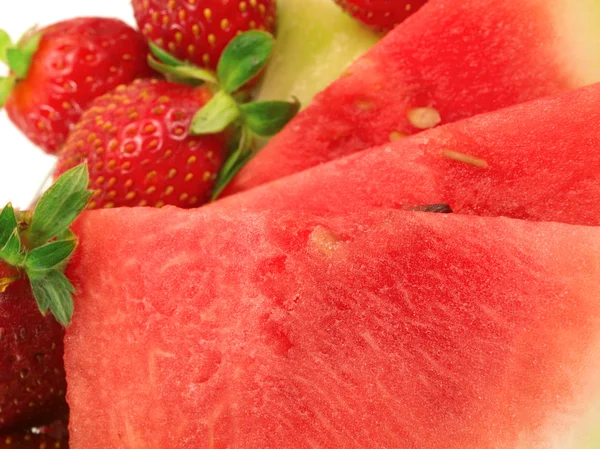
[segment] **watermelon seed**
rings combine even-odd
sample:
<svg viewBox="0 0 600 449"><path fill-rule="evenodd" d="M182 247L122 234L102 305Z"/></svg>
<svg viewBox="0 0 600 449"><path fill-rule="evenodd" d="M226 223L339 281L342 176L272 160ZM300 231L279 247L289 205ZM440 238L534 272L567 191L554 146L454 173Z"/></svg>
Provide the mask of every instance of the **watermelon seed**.
<svg viewBox="0 0 600 449"><path fill-rule="evenodd" d="M413 209L414 211L418 211L434 213L440 213L449 214L454 213L452 209L448 204L440 203L441 204L422 205L418 206Z"/></svg>
<svg viewBox="0 0 600 449"><path fill-rule="evenodd" d="M407 135L398 131L392 131L389 136L390 143L401 139L407 137Z"/></svg>
<svg viewBox="0 0 600 449"><path fill-rule="evenodd" d="M488 164L485 160L461 153L449 150L443 150L443 156L450 159L470 165L480 168L488 168Z"/></svg>
<svg viewBox="0 0 600 449"><path fill-rule="evenodd" d="M439 112L435 108L429 107L422 107L418 108L415 108L408 110L407 117L411 125L419 129L426 129L433 128L441 122L441 117Z"/></svg>
<svg viewBox="0 0 600 449"><path fill-rule="evenodd" d="M330 230L322 226L317 226L311 233L309 237L309 245L322 255L328 257L333 254L339 245L341 238L336 234Z"/></svg>

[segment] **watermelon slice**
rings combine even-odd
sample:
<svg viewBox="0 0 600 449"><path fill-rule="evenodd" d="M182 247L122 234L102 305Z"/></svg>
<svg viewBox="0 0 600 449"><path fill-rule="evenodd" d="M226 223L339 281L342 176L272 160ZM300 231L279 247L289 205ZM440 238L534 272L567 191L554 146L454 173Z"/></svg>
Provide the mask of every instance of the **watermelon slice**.
<svg viewBox="0 0 600 449"><path fill-rule="evenodd" d="M251 210L298 209L313 213L354 211L358 207L372 206L398 208L428 203L448 203L456 213L566 222L574 224L600 225L600 83L556 96L540 99L437 128L418 135L334 161L219 201L210 207Z"/></svg>
<svg viewBox="0 0 600 449"><path fill-rule="evenodd" d="M248 164L229 188L228 193L241 191L339 157L396 139L435 125L451 122L477 114L600 81L600 3L593 0L523 0L516 3L511 0L432 0L417 13L400 25L347 70L346 74L315 98L311 106L301 113Z"/></svg>
<svg viewBox="0 0 600 449"><path fill-rule="evenodd" d="M65 341L73 449L344 448L490 449L495 448L557 449L600 448L600 229L551 223L385 210L322 218L296 213L211 213L208 208L193 211L138 209L89 212L78 224L82 245L70 275L79 290L74 318Z"/></svg>

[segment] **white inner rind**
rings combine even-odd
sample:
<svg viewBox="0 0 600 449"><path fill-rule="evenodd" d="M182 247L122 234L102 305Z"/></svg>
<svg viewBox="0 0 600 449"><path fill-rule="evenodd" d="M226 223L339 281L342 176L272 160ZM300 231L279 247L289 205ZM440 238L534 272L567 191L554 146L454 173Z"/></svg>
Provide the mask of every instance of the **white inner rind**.
<svg viewBox="0 0 600 449"><path fill-rule="evenodd" d="M577 393L575 399L569 407L555 414L548 421L542 432L544 444L539 447L532 443L529 438L524 438L517 449L600 449L600 333L599 331L596 346L590 351L586 360L588 365L585 369L586 374L575 386Z"/></svg>
<svg viewBox="0 0 600 449"><path fill-rule="evenodd" d="M565 74L571 82L573 87L577 87L594 83L600 81L600 0L541 0L545 4L556 3L551 9L555 18L557 37L556 41L559 66L564 68Z"/></svg>

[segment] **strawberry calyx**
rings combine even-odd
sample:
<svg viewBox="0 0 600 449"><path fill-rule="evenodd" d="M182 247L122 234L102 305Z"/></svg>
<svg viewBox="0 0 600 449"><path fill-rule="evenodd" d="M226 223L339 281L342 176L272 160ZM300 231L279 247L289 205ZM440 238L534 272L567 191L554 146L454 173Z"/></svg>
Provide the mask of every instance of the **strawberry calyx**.
<svg viewBox="0 0 600 449"><path fill-rule="evenodd" d="M24 34L22 37L15 45L6 31L0 29L0 61L7 65L10 71L9 76L4 77L0 77L0 108L3 107L12 89L18 81L26 77L30 68L32 59L39 46L40 41L43 36L42 32L37 32L35 27Z"/></svg>
<svg viewBox="0 0 600 449"><path fill-rule="evenodd" d="M149 40L148 44L151 52L148 56L147 60L150 67L164 75L170 81L193 85L194 86L199 85L205 82L215 84L217 83L216 75L213 71L195 66L176 58Z"/></svg>
<svg viewBox="0 0 600 449"><path fill-rule="evenodd" d="M279 132L300 110L300 102L295 98L291 101L276 101L246 102L247 96L241 89L259 74L267 63L274 47L275 41L272 35L263 31L252 30L238 35L225 48L218 63L216 72L191 65L174 57L153 43L149 43L151 52L148 58L149 66L166 75L169 80L194 85L207 84L214 94L211 100L195 114L190 127L190 133L194 135L203 135L219 133L233 127L236 138L231 153L223 166L213 189L212 200L216 200L220 194L237 173L256 153L253 136L270 137Z"/></svg>
<svg viewBox="0 0 600 449"><path fill-rule="evenodd" d="M77 245L77 237L68 229L72 223L86 207L94 192L87 189L89 178L87 166L82 164L66 172L41 196L32 213L15 211L10 202L0 212L0 264L9 266L2 271L12 273L0 279L0 291L7 288L10 283L24 275L29 279L33 295L43 316L50 311L58 321L65 326L70 323L73 311L73 298L74 288L64 274L65 268Z"/></svg>

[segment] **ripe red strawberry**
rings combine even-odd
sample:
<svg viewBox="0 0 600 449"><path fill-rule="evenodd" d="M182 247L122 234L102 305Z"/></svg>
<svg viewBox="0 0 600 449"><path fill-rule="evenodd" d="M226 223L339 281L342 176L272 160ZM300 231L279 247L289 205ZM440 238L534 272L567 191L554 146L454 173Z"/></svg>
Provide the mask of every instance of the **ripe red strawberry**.
<svg viewBox="0 0 600 449"><path fill-rule="evenodd" d="M72 294L74 289L63 272L77 244L76 236L67 228L88 203L92 193L87 191L88 179L86 167L77 167L66 174L44 193L32 212L15 213L10 203L0 210L0 432L7 431L11 428L48 421L62 416L67 410L65 395L66 384L63 363L63 329L59 323L66 325L70 322L73 310ZM54 316L45 316L49 309Z"/></svg>
<svg viewBox="0 0 600 449"><path fill-rule="evenodd" d="M68 449L69 445L69 436L65 423L58 421L49 426L36 429L26 428L16 429L0 435L0 449Z"/></svg>
<svg viewBox="0 0 600 449"><path fill-rule="evenodd" d="M6 290L0 294L0 429L6 429L23 422L30 422L36 418L50 417L66 407L64 398L66 386L63 362L63 329L52 316L42 316L33 297L29 283L24 279L19 279L8 286Z"/></svg>
<svg viewBox="0 0 600 449"><path fill-rule="evenodd" d="M15 432L5 435L0 435L0 449L68 449L69 446L67 437L61 440L57 440L46 435L42 434L38 434L31 432Z"/></svg>
<svg viewBox="0 0 600 449"><path fill-rule="evenodd" d="M19 129L33 142L49 153L55 153L65 141L71 129L92 100L117 86L139 77L150 76L152 72L146 64L147 45L142 35L120 20L103 18L79 18L58 23L25 37L20 44L13 46L8 42L0 40L0 60L5 60L11 69L12 77L0 79L0 107L6 98L5 107L10 118ZM41 39L36 46L37 38L41 35Z"/></svg>
<svg viewBox="0 0 600 449"><path fill-rule="evenodd" d="M210 197L212 187L223 162L226 141L222 133L203 136L192 136L188 133L193 116L211 97L210 91L204 87L193 88L189 86L154 80L138 80L128 86L124 85L94 101L82 117L59 154L57 175L83 162L87 162L90 174L90 188L96 190L89 208L106 208L118 206L154 206L159 207L168 204L186 208L199 206Z"/></svg>
<svg viewBox="0 0 600 449"><path fill-rule="evenodd" d="M342 8L367 25L379 31L389 31L415 12L427 2L427 0L335 0Z"/></svg>
<svg viewBox="0 0 600 449"><path fill-rule="evenodd" d="M190 62L196 65L214 69L226 45L239 33L253 29L263 30L273 33L275 29L276 7L276 0L132 0L135 15L139 28L147 38L179 59Z"/></svg>

